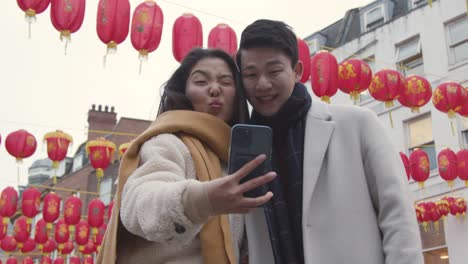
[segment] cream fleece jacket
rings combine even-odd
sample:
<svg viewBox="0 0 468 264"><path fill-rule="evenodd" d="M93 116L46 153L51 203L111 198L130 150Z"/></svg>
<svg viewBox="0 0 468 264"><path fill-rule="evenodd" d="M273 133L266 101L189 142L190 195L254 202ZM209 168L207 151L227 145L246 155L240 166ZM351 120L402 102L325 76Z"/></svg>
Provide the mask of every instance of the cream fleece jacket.
<svg viewBox="0 0 468 264"><path fill-rule="evenodd" d="M140 165L128 179L122 193L122 201L120 213L122 223L128 231L147 240L152 246L145 245L146 250L151 250L155 258L155 263L202 263L200 244L198 235L203 225L213 213L212 208L204 184L196 180L194 164L188 149L180 139L171 134L161 134L145 142L140 151ZM231 215L230 219L233 244L239 246L233 250L239 256L238 252L241 245L244 228L242 215Z"/></svg>

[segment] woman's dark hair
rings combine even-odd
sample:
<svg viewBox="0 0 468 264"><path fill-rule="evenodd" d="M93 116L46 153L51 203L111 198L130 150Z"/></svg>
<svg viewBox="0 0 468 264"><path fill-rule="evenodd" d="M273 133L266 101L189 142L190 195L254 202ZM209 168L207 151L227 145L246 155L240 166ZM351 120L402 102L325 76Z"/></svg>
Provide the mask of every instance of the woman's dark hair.
<svg viewBox="0 0 468 264"><path fill-rule="evenodd" d="M274 48L283 51L291 60L292 68L294 68L298 61L298 55L297 38L291 27L284 22L265 19L260 19L247 26L243 31L241 35L239 50L236 57L237 64L241 69L241 64L240 51L247 49L260 47L261 48Z"/></svg>
<svg viewBox="0 0 468 264"><path fill-rule="evenodd" d="M187 80L193 67L201 60L207 58L218 58L223 60L228 66L232 73L236 92L236 96L233 105L233 115L232 120L228 123L231 125L247 122L248 116L248 110L245 95L240 82L240 76L236 65L233 59L228 54L221 50L215 49L209 49L195 48L190 51L183 60L180 65L165 84L163 85L164 89L162 94L158 112L158 116L164 112L172 110L194 110L191 101L185 96Z"/></svg>

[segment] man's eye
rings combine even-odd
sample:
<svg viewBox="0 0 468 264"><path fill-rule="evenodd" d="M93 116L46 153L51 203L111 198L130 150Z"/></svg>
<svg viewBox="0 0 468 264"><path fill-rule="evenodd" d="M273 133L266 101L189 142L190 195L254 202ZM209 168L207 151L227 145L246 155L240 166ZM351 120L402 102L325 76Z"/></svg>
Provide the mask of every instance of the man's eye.
<svg viewBox="0 0 468 264"><path fill-rule="evenodd" d="M273 70L275 71L271 71L270 74L274 76L279 74L280 72L281 74L281 70Z"/></svg>
<svg viewBox="0 0 468 264"><path fill-rule="evenodd" d="M250 73L252 74L244 74L245 78L252 79L256 77L256 74Z"/></svg>

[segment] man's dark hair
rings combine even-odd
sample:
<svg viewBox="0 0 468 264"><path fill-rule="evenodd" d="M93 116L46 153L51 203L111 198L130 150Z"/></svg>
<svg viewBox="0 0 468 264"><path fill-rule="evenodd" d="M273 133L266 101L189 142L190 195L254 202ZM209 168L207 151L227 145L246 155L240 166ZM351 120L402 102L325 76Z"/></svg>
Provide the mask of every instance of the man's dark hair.
<svg viewBox="0 0 468 264"><path fill-rule="evenodd" d="M240 69L241 65L241 51L247 49L259 47L266 47L278 49L284 52L291 60L291 66L294 68L298 61L298 57L297 38L291 27L283 22L264 19L260 19L247 26L242 32L241 37L239 50L237 53L236 60Z"/></svg>
<svg viewBox="0 0 468 264"><path fill-rule="evenodd" d="M244 92L240 84L240 76L236 65L233 59L228 54L221 50L215 49L210 49L194 48L185 57L179 66L169 79L163 86L164 88L159 107L158 116L164 112L172 110L193 110L193 106L190 100L186 96L186 87L188 78L193 67L201 60L207 58L218 58L224 61L228 66L233 76L236 95L233 105L233 116L229 124L232 125L239 123L245 123L248 118L248 111L247 104Z"/></svg>

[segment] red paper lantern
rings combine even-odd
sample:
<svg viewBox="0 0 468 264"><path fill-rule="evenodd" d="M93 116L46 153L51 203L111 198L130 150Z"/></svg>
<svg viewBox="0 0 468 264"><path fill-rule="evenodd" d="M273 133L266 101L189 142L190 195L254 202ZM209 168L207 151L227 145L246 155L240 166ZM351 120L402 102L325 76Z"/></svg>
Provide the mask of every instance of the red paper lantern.
<svg viewBox="0 0 468 264"><path fill-rule="evenodd" d="M354 101L356 103L359 98L359 94L364 91L368 88L372 80L372 71L368 64L362 60L358 59L349 59L339 64L338 71L339 81L338 79L339 86L338 86L341 91L349 94Z"/></svg>
<svg viewBox="0 0 468 264"><path fill-rule="evenodd" d="M70 264L81 264L81 259L77 256L71 256L69 260L70 262Z"/></svg>
<svg viewBox="0 0 468 264"><path fill-rule="evenodd" d="M112 218L111 217L114 204L114 201L113 200L109 203L108 208L108 219Z"/></svg>
<svg viewBox="0 0 468 264"><path fill-rule="evenodd" d="M28 253L32 251L36 248L36 243L33 238L28 238L26 242L24 243L22 249L21 247L21 252L24 253Z"/></svg>
<svg viewBox="0 0 468 264"><path fill-rule="evenodd" d="M228 24L220 23L213 28L209 33L208 40L208 48L219 49L223 50L231 56L235 55L237 51L237 37L235 32Z"/></svg>
<svg viewBox="0 0 468 264"><path fill-rule="evenodd" d="M71 39L71 34L79 30L83 22L85 10L86 0L51 0L51 11L50 11L52 23L56 30L60 31L60 40L65 39L67 44Z"/></svg>
<svg viewBox="0 0 468 264"><path fill-rule="evenodd" d="M6 264L17 264L18 262L16 258L12 257L10 257L6 262Z"/></svg>
<svg viewBox="0 0 468 264"><path fill-rule="evenodd" d="M129 142L125 143L124 143L119 146L119 160L122 157L129 147L131 143Z"/></svg>
<svg viewBox="0 0 468 264"><path fill-rule="evenodd" d="M444 200L442 199L435 202L436 205L440 215L443 220L445 220L450 211L449 204L447 200Z"/></svg>
<svg viewBox="0 0 468 264"><path fill-rule="evenodd" d="M56 221L58 219L60 212L61 198L54 192L50 192L44 197L43 202L43 212L42 210L44 222L47 223L47 229L50 230L52 229L52 223Z"/></svg>
<svg viewBox="0 0 468 264"><path fill-rule="evenodd" d="M36 223L35 228L35 234L34 239L35 241L38 245L39 250L42 250L43 246L47 241L49 239L47 230L46 223L43 219L41 219Z"/></svg>
<svg viewBox="0 0 468 264"><path fill-rule="evenodd" d="M409 159L410 161L410 172L413 179L418 182L420 188L424 188L424 182L428 179L430 171L430 164L428 156L424 151L419 149L415 149L410 155Z"/></svg>
<svg viewBox="0 0 468 264"><path fill-rule="evenodd" d="M392 102L399 97L401 91L404 91L406 83L404 76L399 72L395 70L387 69L379 71L373 76L372 81L369 87L369 91L372 97L379 101L385 102L385 107L393 107L394 103Z"/></svg>
<svg viewBox="0 0 468 264"><path fill-rule="evenodd" d="M17 243L15 239L12 235L6 235L1 241L0 246L2 250L9 254L9 252L15 251L17 246Z"/></svg>
<svg viewBox="0 0 468 264"><path fill-rule="evenodd" d="M442 178L447 182L450 188L452 188L454 184L454 182L453 182L456 178L458 173L458 169L457 156L451 149L447 148L439 152L438 157L438 161L439 173Z"/></svg>
<svg viewBox="0 0 468 264"><path fill-rule="evenodd" d="M17 245L19 249L22 249L23 245L28 239L30 234L26 217L22 216L15 220L14 228L15 240L17 241Z"/></svg>
<svg viewBox="0 0 468 264"><path fill-rule="evenodd" d="M461 180L465 182L465 186L468 187L468 150L464 149L463 149L459 151L458 150L457 155L458 171L458 175Z"/></svg>
<svg viewBox="0 0 468 264"><path fill-rule="evenodd" d="M86 151L89 157L91 164L96 170L96 175L99 181L104 177L104 171L111 163L113 159L115 148L116 150L115 144L110 141L103 138L99 138L96 140L88 141L86 144Z"/></svg>
<svg viewBox="0 0 468 264"><path fill-rule="evenodd" d="M456 216L458 211L458 208L456 204L455 203L455 198L451 197L446 197L442 198L442 199L447 201L449 205L450 214Z"/></svg>
<svg viewBox="0 0 468 264"><path fill-rule="evenodd" d="M107 53L111 52L115 52L117 49L117 45L123 42L127 37L129 32L130 12L130 4L128 0L100 0L98 5L97 20L97 33L99 38L103 43L107 45Z"/></svg>
<svg viewBox="0 0 468 264"><path fill-rule="evenodd" d="M40 264L52 264L53 260L48 256L43 256L40 261Z"/></svg>
<svg viewBox="0 0 468 264"><path fill-rule="evenodd" d="M427 232L427 229L428 223L430 220L429 214L427 210L426 203L424 202L420 202L415 206L417 218L418 222L421 223L425 231Z"/></svg>
<svg viewBox="0 0 468 264"><path fill-rule="evenodd" d="M163 14L161 8L153 1L145 1L136 7L133 14L131 29L131 41L133 46L139 53L140 61L146 60L149 53L157 49L160 43L163 27Z"/></svg>
<svg viewBox="0 0 468 264"><path fill-rule="evenodd" d="M17 130L17 131L10 133L7 137L5 142L5 146L8 152L11 156L15 157L18 162L22 161L22 159L27 158L34 154L37 146L36 140L34 136L25 130Z"/></svg>
<svg viewBox="0 0 468 264"><path fill-rule="evenodd" d="M442 112L447 113L449 118L454 118L456 112L460 111L466 102L467 100L467 93L464 88L460 84L453 82L446 82L441 84L435 89L433 98L432 99L434 105L438 110Z"/></svg>
<svg viewBox="0 0 468 264"><path fill-rule="evenodd" d="M96 247L93 241L94 240L89 239L87 243L85 245L83 249L84 250L80 250L81 253L85 255L89 255L93 253L94 251L95 253Z"/></svg>
<svg viewBox="0 0 468 264"><path fill-rule="evenodd" d="M32 258L28 256L29 257L24 258L22 263L25 264L34 264L34 262Z"/></svg>
<svg viewBox="0 0 468 264"><path fill-rule="evenodd" d="M0 240L4 238L6 236L7 232L8 224L3 223L3 221L0 221Z"/></svg>
<svg viewBox="0 0 468 264"><path fill-rule="evenodd" d="M198 18L192 14L186 13L181 16L175 20L173 27L172 36L172 45L173 55L175 59L180 63L186 55L194 48L203 46L203 39L202 26Z"/></svg>
<svg viewBox="0 0 468 264"><path fill-rule="evenodd" d="M84 259L84 264L94 264L94 260L92 256L85 256Z"/></svg>
<svg viewBox="0 0 468 264"><path fill-rule="evenodd" d="M297 39L298 51L298 59L301 63L302 61L303 68L303 72L300 81L302 83L304 83L308 81L310 77L311 62L310 53L309 47L305 41L299 38Z"/></svg>
<svg viewBox="0 0 468 264"><path fill-rule="evenodd" d="M402 162L406 172L407 178L409 181L411 176L410 169L410 163L409 159L406 155L405 153L401 152L399 152Z"/></svg>
<svg viewBox="0 0 468 264"><path fill-rule="evenodd" d="M325 102L330 103L330 98L337 93L338 87L338 64L336 59L334 55L327 51L320 51L311 58L311 64L310 72L312 89L315 95L321 98L321 100Z"/></svg>
<svg viewBox="0 0 468 264"><path fill-rule="evenodd" d="M56 169L59 167L61 161L65 159L69 145L73 141L72 137L68 134L60 130L56 130L55 132L50 132L45 135L43 140L47 142L47 150L48 156L53 162L52 167Z"/></svg>
<svg viewBox="0 0 468 264"><path fill-rule="evenodd" d="M83 251L85 246L87 243L89 239L90 228L87 222L83 220L79 220L81 221L76 225L75 236L75 241L79 246L79 251Z"/></svg>
<svg viewBox="0 0 468 264"><path fill-rule="evenodd" d="M36 20L36 14L39 14L46 10L50 3L50 0L17 0L18 5L25 13L25 17L26 19L29 24L29 37L31 36L30 29L31 23L35 22Z"/></svg>
<svg viewBox="0 0 468 264"><path fill-rule="evenodd" d="M432 223L433 221L435 229L437 232L439 227L438 222L441 217L441 216L437 208L437 205L433 202L430 201L425 203L426 211L426 213L428 214L428 218Z"/></svg>
<svg viewBox="0 0 468 264"><path fill-rule="evenodd" d="M92 231L93 237L98 233L98 229L104 222L105 205L104 204L99 198L96 198L91 201L88 206L88 224L92 227Z"/></svg>
<svg viewBox="0 0 468 264"><path fill-rule="evenodd" d="M17 207L18 195L17 191L14 188L10 187L6 187L2 192L0 198L0 216L2 216L3 220L3 224L8 225L9 219L16 213Z"/></svg>
<svg viewBox="0 0 468 264"><path fill-rule="evenodd" d="M65 223L69 226L69 232L73 234L75 231L75 225L78 224L81 218L81 212L82 202L80 199L73 195L73 196L67 198L64 205L64 219Z"/></svg>
<svg viewBox="0 0 468 264"><path fill-rule="evenodd" d="M457 211L457 216L464 216L466 213L467 209L466 200L463 198L457 198L455 201L455 205L456 205L458 210Z"/></svg>
<svg viewBox="0 0 468 264"><path fill-rule="evenodd" d="M32 218L33 218L38 214L40 210L41 198L41 192L36 188L30 187L25 190L22 195L22 211L23 215L27 218L28 227L28 231L29 231L29 227L32 223Z"/></svg>
<svg viewBox="0 0 468 264"><path fill-rule="evenodd" d="M104 238L105 233L107 228L107 224L104 223L99 229L98 234L96 236L95 241L96 247L96 251L99 252L100 250L101 245Z"/></svg>
<svg viewBox="0 0 468 264"><path fill-rule="evenodd" d="M61 220L58 220L55 226L55 240L58 244L58 248L60 252L64 247L64 244L68 241L70 237L69 228L67 224L64 219L59 219Z"/></svg>
<svg viewBox="0 0 468 264"><path fill-rule="evenodd" d="M74 249L74 243L70 240L65 243L63 249L59 252L63 255L67 255L71 253Z"/></svg>
<svg viewBox="0 0 468 264"><path fill-rule="evenodd" d="M47 255L55 250L56 250L56 243L53 238L49 238L45 244L43 245L42 252Z"/></svg>
<svg viewBox="0 0 468 264"><path fill-rule="evenodd" d="M431 84L424 78L420 76L416 75L411 75L405 78L406 84L401 91L399 97L397 98L401 105L411 108L411 111L415 113L419 113L419 108L427 104L430 100L432 96L432 91Z"/></svg>
<svg viewBox="0 0 468 264"><path fill-rule="evenodd" d="M62 257L58 257L55 259L54 260L53 264L64 264L66 263L64 259Z"/></svg>

